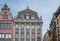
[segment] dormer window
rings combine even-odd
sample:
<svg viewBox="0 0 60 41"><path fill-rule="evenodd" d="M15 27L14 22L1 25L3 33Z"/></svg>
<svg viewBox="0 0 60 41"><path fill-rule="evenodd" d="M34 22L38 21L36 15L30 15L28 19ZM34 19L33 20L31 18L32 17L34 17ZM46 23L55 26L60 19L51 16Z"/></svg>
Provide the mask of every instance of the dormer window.
<svg viewBox="0 0 60 41"><path fill-rule="evenodd" d="M3 15L3 19L8 19L8 15Z"/></svg>
<svg viewBox="0 0 60 41"><path fill-rule="evenodd" d="M30 16L26 16L26 19L30 19Z"/></svg>
<svg viewBox="0 0 60 41"><path fill-rule="evenodd" d="M21 19L24 19L24 16L21 16Z"/></svg>
<svg viewBox="0 0 60 41"><path fill-rule="evenodd" d="M34 19L33 15L32 17L31 15L31 19Z"/></svg>

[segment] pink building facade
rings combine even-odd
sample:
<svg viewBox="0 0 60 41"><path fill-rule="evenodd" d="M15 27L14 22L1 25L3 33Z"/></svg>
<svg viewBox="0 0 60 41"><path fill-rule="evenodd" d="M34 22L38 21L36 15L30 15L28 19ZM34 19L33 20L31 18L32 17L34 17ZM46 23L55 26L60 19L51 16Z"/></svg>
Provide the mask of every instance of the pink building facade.
<svg viewBox="0 0 60 41"><path fill-rule="evenodd" d="M2 9L0 13L0 41L15 41L13 40L14 38L14 25L13 18L10 11L10 8L8 8L7 4L5 4Z"/></svg>

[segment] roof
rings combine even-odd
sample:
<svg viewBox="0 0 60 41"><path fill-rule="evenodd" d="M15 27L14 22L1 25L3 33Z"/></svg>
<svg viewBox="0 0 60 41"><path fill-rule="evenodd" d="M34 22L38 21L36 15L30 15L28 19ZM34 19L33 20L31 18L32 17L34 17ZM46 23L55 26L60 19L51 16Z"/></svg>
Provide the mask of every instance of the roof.
<svg viewBox="0 0 60 41"><path fill-rule="evenodd" d="M34 11L30 9L29 9L28 5L27 8L19 12L21 13L25 12L23 13L27 12L30 13L28 12L34 13L38 13Z"/></svg>
<svg viewBox="0 0 60 41"><path fill-rule="evenodd" d="M7 7L9 6L5 3L5 4L2 9L3 10L9 10L11 9Z"/></svg>
<svg viewBox="0 0 60 41"><path fill-rule="evenodd" d="M57 17L60 13L60 5L55 13L56 19Z"/></svg>

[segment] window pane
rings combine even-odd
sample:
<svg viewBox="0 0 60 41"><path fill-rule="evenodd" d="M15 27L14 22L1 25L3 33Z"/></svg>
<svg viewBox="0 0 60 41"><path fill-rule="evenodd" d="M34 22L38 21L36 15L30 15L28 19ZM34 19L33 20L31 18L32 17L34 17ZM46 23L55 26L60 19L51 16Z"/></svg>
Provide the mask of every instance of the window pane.
<svg viewBox="0 0 60 41"><path fill-rule="evenodd" d="M30 17L31 16L26 16L26 19L29 19Z"/></svg>
<svg viewBox="0 0 60 41"><path fill-rule="evenodd" d="M3 19L8 19L8 15L3 15Z"/></svg>
<svg viewBox="0 0 60 41"><path fill-rule="evenodd" d="M2 34L2 38L4 38L4 34Z"/></svg>
<svg viewBox="0 0 60 41"><path fill-rule="evenodd" d="M20 25L16 24L15 28L19 28L19 26Z"/></svg>
<svg viewBox="0 0 60 41"><path fill-rule="evenodd" d="M11 38L11 34L9 34L9 38Z"/></svg>
<svg viewBox="0 0 60 41"><path fill-rule="evenodd" d="M34 17L31 17L31 19L34 19Z"/></svg>
<svg viewBox="0 0 60 41"><path fill-rule="evenodd" d="M6 38L8 38L8 34L6 34Z"/></svg>
<svg viewBox="0 0 60 41"><path fill-rule="evenodd" d="M11 23L6 23L6 26L5 24L6 28L11 29L12 25Z"/></svg>
<svg viewBox="0 0 60 41"><path fill-rule="evenodd" d="M0 33L0 37L1 39L1 35Z"/></svg>
<svg viewBox="0 0 60 41"><path fill-rule="evenodd" d="M21 16L21 19L24 19L24 16Z"/></svg>
<svg viewBox="0 0 60 41"><path fill-rule="evenodd" d="M0 28L4 28L4 23L0 23Z"/></svg>

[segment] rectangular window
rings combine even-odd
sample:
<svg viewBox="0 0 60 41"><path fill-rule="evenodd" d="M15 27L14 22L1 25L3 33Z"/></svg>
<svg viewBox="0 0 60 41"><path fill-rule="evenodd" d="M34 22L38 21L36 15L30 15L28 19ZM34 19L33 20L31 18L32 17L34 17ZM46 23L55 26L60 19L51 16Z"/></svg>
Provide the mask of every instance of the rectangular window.
<svg viewBox="0 0 60 41"><path fill-rule="evenodd" d="M11 38L11 34L9 34L9 38Z"/></svg>
<svg viewBox="0 0 60 41"><path fill-rule="evenodd" d="M4 34L2 34L2 38L4 38Z"/></svg>
<svg viewBox="0 0 60 41"><path fill-rule="evenodd" d="M0 23L0 29L4 28L4 23Z"/></svg>
<svg viewBox="0 0 60 41"><path fill-rule="evenodd" d="M37 37L37 41L41 41L41 38L39 37Z"/></svg>
<svg viewBox="0 0 60 41"><path fill-rule="evenodd" d="M15 38L19 38L19 34L15 34Z"/></svg>
<svg viewBox="0 0 60 41"><path fill-rule="evenodd" d="M21 19L24 19L24 16L21 16Z"/></svg>
<svg viewBox="0 0 60 41"><path fill-rule="evenodd" d="M2 40L4 40L4 34L2 34Z"/></svg>
<svg viewBox="0 0 60 41"><path fill-rule="evenodd" d="M30 16L26 16L26 19L30 19Z"/></svg>
<svg viewBox="0 0 60 41"><path fill-rule="evenodd" d="M19 41L19 38L15 38L15 41Z"/></svg>
<svg viewBox="0 0 60 41"><path fill-rule="evenodd" d="M7 35L6 33L5 38L8 39L8 34Z"/></svg>
<svg viewBox="0 0 60 41"><path fill-rule="evenodd" d="M24 34L24 27L21 27L21 34Z"/></svg>
<svg viewBox="0 0 60 41"><path fill-rule="evenodd" d="M33 35L34 33L35 35L35 28L33 28L31 30Z"/></svg>
<svg viewBox="0 0 60 41"><path fill-rule="evenodd" d="M12 25L11 23L6 23L5 26L7 29L11 29Z"/></svg>
<svg viewBox="0 0 60 41"><path fill-rule="evenodd" d="M24 41L24 38L21 38L21 41Z"/></svg>
<svg viewBox="0 0 60 41"><path fill-rule="evenodd" d="M3 19L8 19L8 15L3 15Z"/></svg>
<svg viewBox="0 0 60 41"><path fill-rule="evenodd" d="M29 34L30 30L29 28L26 28L26 34Z"/></svg>
<svg viewBox="0 0 60 41"><path fill-rule="evenodd" d="M30 34L26 34L26 38L30 38Z"/></svg>
<svg viewBox="0 0 60 41"><path fill-rule="evenodd" d="M0 37L1 39L1 35L0 33Z"/></svg>
<svg viewBox="0 0 60 41"><path fill-rule="evenodd" d="M0 41L2 36L0 33Z"/></svg>
<svg viewBox="0 0 60 41"><path fill-rule="evenodd" d="M29 37L28 39L27 37L26 41L30 41Z"/></svg>
<svg viewBox="0 0 60 41"><path fill-rule="evenodd" d="M11 34L4 34L0 33L0 40L10 40L11 38Z"/></svg>
<svg viewBox="0 0 60 41"><path fill-rule="evenodd" d="M31 18L32 19L34 19L33 15Z"/></svg>
<svg viewBox="0 0 60 41"><path fill-rule="evenodd" d="M32 41L35 41L35 39L32 39Z"/></svg>
<svg viewBox="0 0 60 41"><path fill-rule="evenodd" d="M24 38L24 34L21 34L21 38Z"/></svg>
<svg viewBox="0 0 60 41"><path fill-rule="evenodd" d="M11 38L11 34L6 34L5 36L6 40L10 40Z"/></svg>

